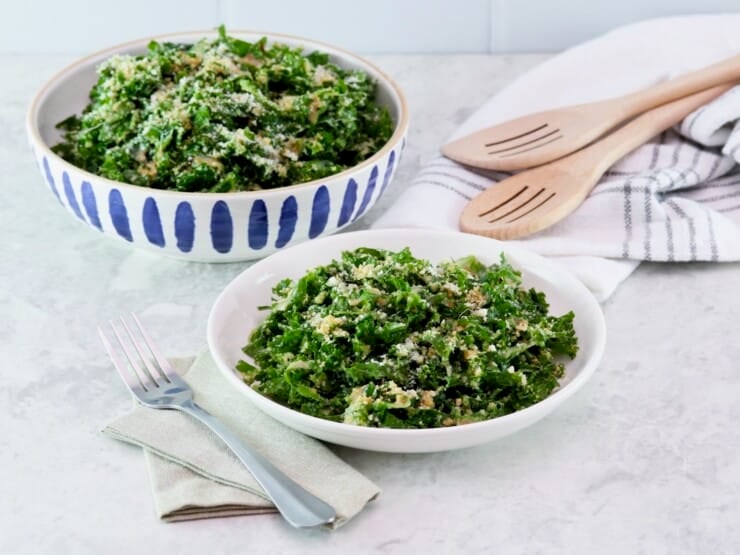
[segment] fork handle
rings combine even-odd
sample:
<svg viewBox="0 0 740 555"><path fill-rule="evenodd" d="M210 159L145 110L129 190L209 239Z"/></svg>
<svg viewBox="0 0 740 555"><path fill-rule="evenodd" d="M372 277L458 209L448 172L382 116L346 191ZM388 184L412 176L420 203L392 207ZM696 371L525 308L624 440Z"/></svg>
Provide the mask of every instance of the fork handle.
<svg viewBox="0 0 740 555"><path fill-rule="evenodd" d="M191 400L177 408L197 419L213 431L232 451L256 480L285 519L292 525L299 528L316 526L333 522L336 518L336 513L332 507L306 490L286 475L256 451L247 445L233 432L219 420Z"/></svg>

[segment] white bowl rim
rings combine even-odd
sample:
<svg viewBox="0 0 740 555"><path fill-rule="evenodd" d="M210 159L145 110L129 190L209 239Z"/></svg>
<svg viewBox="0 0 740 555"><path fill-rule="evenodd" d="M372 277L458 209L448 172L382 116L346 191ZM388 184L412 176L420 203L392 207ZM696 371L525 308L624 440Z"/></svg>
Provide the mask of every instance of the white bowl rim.
<svg viewBox="0 0 740 555"><path fill-rule="evenodd" d="M335 435L365 435L371 438L402 438L411 434L417 437L433 437L438 439L459 435L464 428L465 433L480 429L508 426L513 429L519 421L530 422L532 414L558 405L580 389L592 376L602 359L606 343L606 324L603 311L597 300L581 281L571 274L540 255L524 248L481 236L476 236L499 244L502 251L512 253L512 258L537 261L544 264L588 300L597 316L596 323L596 340L593 344L591 358L584 368L568 383L555 389L552 393L539 402L511 413L481 421L456 426L429 428L391 428L359 426L316 417L285 406L255 391L237 375L236 369L228 369L228 365L213 348L216 340L213 334L215 326L212 321L216 307L226 295L228 289L246 273L270 258L269 256L256 262L233 278L225 287L214 301L207 321L207 341L211 355L222 373L247 396L253 396L290 420L297 418L303 421L306 426L317 426L325 432ZM314 241L312 247L318 242L335 241L342 237L372 234L392 234L400 232L433 236L461 235L461 232L415 228L401 229L391 228L354 231L325 237ZM299 244L274 254L284 255L292 249L299 248L308 244Z"/></svg>
<svg viewBox="0 0 740 555"><path fill-rule="evenodd" d="M349 177L375 164L381 159L401 141L407 132L409 121L409 112L405 95L395 80L377 66L364 58L339 47L323 42L295 35L243 29L229 29L227 33L238 38L245 35L263 37L274 42L282 40L292 41L317 50L351 60L361 66L366 66L372 70L396 96L399 106L399 116L394 128L394 132L381 149L365 160L336 174L332 174L316 180L274 188L255 191L216 192L193 192L137 186L129 183L112 180L92 173L68 162L53 152L47 143L41 137L38 125L38 113L40 104L61 80L97 59L103 59L111 56L122 50L145 45L152 41L191 41L215 36L219 31L211 30L176 32L156 35L125 42L99 50L81 58L63 68L44 83L31 100L26 115L26 129L34 144L34 149L40 149L44 157L50 157L68 171L76 172L85 176L92 182L97 181L119 189L138 192L149 191L153 194L172 195L182 198L198 197L211 199L262 198L273 196L282 196L298 189L321 186L331 180Z"/></svg>

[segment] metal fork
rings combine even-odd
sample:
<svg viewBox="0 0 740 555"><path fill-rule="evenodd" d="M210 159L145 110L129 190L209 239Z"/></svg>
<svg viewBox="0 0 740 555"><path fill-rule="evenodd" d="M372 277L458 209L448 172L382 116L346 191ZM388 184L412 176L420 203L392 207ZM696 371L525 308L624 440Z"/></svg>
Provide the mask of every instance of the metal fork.
<svg viewBox="0 0 740 555"><path fill-rule="evenodd" d="M124 318L120 319L121 332L112 320L109 325L125 356L121 358L102 328L98 329L103 344L118 372L136 400L143 405L151 408L180 410L192 416L210 428L233 452L262 487L286 521L296 528L311 527L334 522L336 514L332 507L304 489L240 439L221 422L194 402L192 389L173 369L167 360L159 351L137 317L132 312L131 316L138 331L138 338Z"/></svg>

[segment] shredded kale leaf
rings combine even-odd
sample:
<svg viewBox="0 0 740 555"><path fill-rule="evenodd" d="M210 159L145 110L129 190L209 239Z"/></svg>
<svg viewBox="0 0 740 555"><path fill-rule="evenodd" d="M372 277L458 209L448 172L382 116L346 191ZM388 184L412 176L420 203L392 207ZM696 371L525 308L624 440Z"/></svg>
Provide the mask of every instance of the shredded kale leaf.
<svg viewBox="0 0 740 555"><path fill-rule="evenodd" d="M340 259L310 271L298 280L283 279L274 288L268 316L253 332L243 351L255 362L239 361L237 368L252 388L275 401L302 412L330 420L371 427L422 428L457 425L489 419L517 411L550 396L564 374L563 356L574 358L578 348L572 311L560 316L551 316L545 294L521 286L521 275L501 256L500 263L487 266L474 257L434 264L414 257L408 248L395 252L366 247L343 252Z"/></svg>
<svg viewBox="0 0 740 555"><path fill-rule="evenodd" d="M381 148L392 135L393 123L387 109L375 104L375 83L365 72L343 69L330 62L328 55L320 52L307 53L280 43L268 45L265 37L253 43L228 36L222 25L215 40L203 39L193 45L151 42L145 55L116 55L103 62L98 69L99 78L90 93L90 103L82 112L59 123L64 139L52 149L68 162L102 177L142 186L183 191L222 192L275 188L326 177L359 163Z"/></svg>

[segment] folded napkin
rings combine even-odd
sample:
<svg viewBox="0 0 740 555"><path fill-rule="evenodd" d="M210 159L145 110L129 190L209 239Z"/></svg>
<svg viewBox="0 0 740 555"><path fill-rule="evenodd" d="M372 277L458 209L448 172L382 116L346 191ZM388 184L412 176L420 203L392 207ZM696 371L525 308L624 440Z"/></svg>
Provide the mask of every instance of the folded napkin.
<svg viewBox="0 0 740 555"><path fill-rule="evenodd" d="M740 172L735 162L740 161L740 86L689 115L682 124L637 149L615 164L576 211L551 228L514 242L561 263L584 282L601 301L608 298L615 289L642 261L740 261ZM489 100L447 140L455 139L477 130L528 113L625 94L740 52L740 15L723 14L656 19L623 27L557 55L524 75ZM470 199L511 174L470 169L439 156L426 163L412 184L372 227L428 227L457 230L460 212Z"/></svg>
<svg viewBox="0 0 740 555"><path fill-rule="evenodd" d="M153 488L156 512L166 522L225 516L256 514L277 511L260 487L238 459L209 429L191 417L178 411L150 409L136 403L132 411L108 424L102 431L109 436L144 448ZM338 519L332 526L337 527L361 511L365 505L379 494L378 487L339 458L325 445L284 426L255 407L235 390L219 372L210 354L206 352L194 359L173 359L173 366L193 388L196 402L227 425L245 441L306 489L331 505L337 513Z"/></svg>

